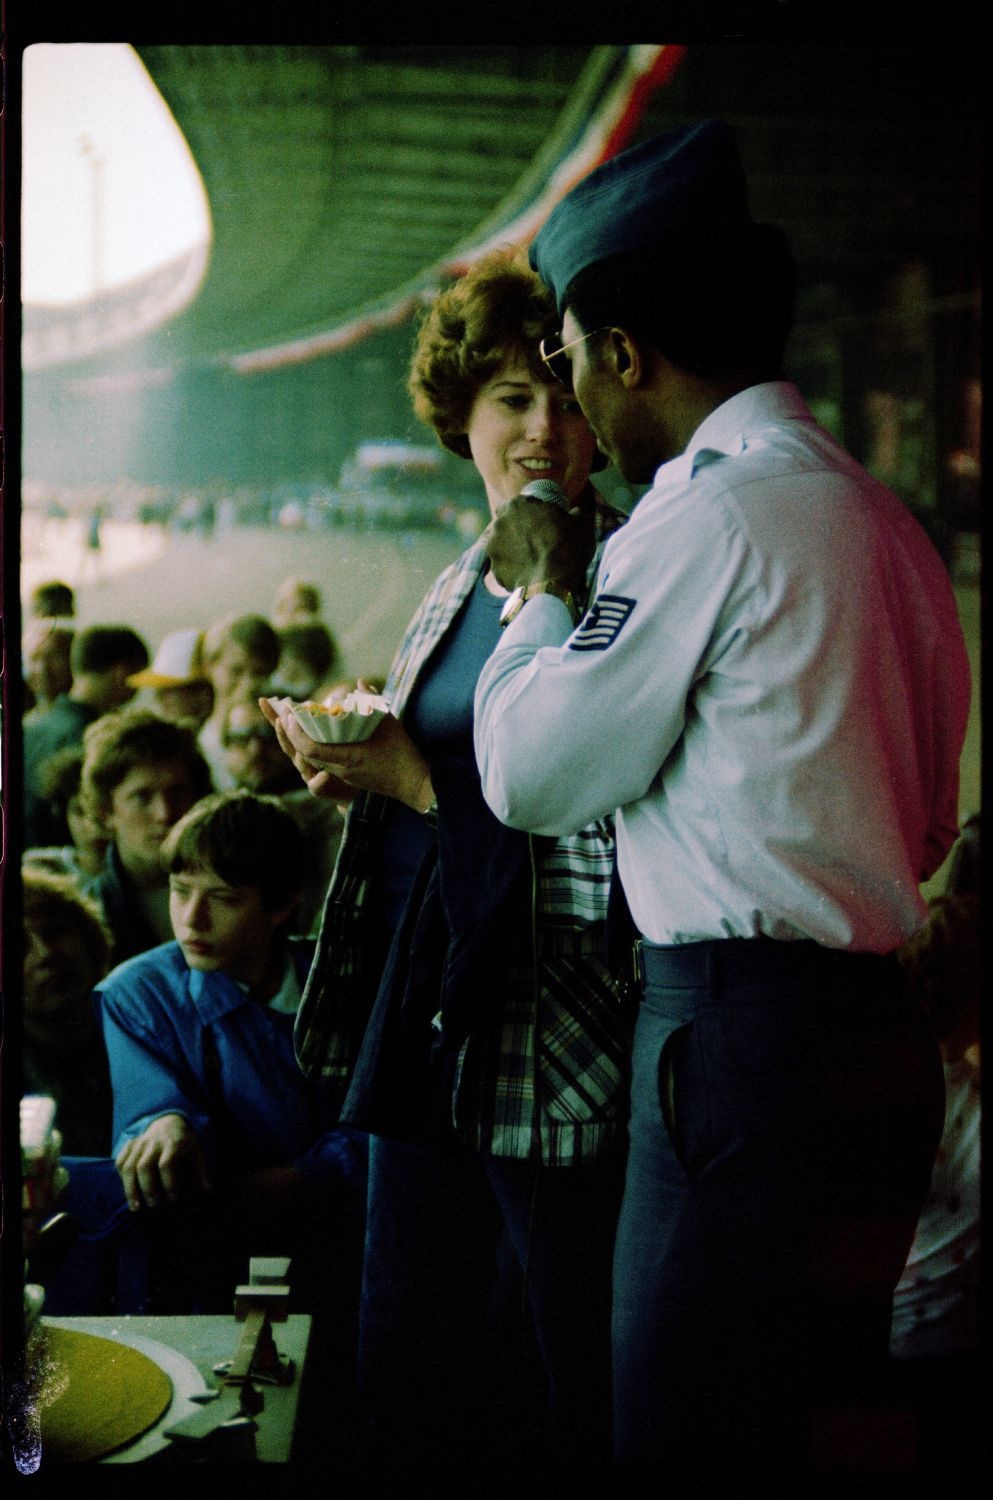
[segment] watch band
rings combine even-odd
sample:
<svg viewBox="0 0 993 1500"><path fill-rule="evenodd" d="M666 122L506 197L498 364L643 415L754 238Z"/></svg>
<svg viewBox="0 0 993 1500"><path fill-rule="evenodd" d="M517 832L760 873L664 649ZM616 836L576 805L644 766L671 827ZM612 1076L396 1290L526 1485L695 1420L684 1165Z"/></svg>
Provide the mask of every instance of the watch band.
<svg viewBox="0 0 993 1500"><path fill-rule="evenodd" d="M510 623L518 614L528 600L540 594L549 594L562 600L570 611L574 625L577 621L578 613L575 597L571 590L553 580L540 580L514 590L510 596L500 616L500 623L502 627Z"/></svg>

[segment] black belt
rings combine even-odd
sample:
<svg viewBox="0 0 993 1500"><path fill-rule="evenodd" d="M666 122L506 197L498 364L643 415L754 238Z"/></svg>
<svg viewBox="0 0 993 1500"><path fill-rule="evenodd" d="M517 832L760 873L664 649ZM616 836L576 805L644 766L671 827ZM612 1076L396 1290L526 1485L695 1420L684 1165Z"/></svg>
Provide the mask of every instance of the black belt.
<svg viewBox="0 0 993 1500"><path fill-rule="evenodd" d="M657 945L640 938L634 942L633 962L636 979L643 986L647 983L680 987L712 987L722 984L743 984L773 981L801 981L808 978L827 978L836 973L839 984L859 976L867 979L874 969L881 979L897 962L893 954L886 955L827 947L812 940L777 940L762 937L751 939L719 939L676 945Z"/></svg>

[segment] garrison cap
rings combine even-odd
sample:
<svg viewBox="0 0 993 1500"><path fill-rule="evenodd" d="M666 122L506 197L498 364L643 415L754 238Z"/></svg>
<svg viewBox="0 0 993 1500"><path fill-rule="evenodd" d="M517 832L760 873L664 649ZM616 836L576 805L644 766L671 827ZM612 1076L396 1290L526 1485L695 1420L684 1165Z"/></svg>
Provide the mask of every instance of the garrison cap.
<svg viewBox="0 0 993 1500"><path fill-rule="evenodd" d="M719 120L705 120L655 136L605 162L580 181L555 207L530 247L530 264L554 294L560 316L569 284L585 267L614 256L650 249L684 255L694 242L712 241L715 235L735 237L751 226L745 178L731 125Z"/></svg>

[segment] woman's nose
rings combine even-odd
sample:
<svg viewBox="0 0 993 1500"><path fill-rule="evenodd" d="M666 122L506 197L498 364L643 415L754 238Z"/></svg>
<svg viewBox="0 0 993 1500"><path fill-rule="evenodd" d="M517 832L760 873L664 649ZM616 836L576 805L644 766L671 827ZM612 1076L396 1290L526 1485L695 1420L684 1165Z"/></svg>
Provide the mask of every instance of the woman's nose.
<svg viewBox="0 0 993 1500"><path fill-rule="evenodd" d="M549 397L541 395L533 402L529 411L529 435L535 438L546 439L557 434L559 423L558 409Z"/></svg>

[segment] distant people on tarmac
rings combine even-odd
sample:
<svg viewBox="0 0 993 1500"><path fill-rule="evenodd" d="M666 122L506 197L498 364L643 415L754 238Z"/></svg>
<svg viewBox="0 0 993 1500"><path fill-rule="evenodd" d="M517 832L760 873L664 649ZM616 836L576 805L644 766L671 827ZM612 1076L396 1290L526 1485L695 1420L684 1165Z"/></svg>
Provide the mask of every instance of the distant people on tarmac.
<svg viewBox="0 0 993 1500"><path fill-rule="evenodd" d="M101 556L102 552L102 525L105 516L102 505L96 505L91 511L85 526L82 551L79 566L79 577L81 582L88 577L93 581L99 581L102 576Z"/></svg>

